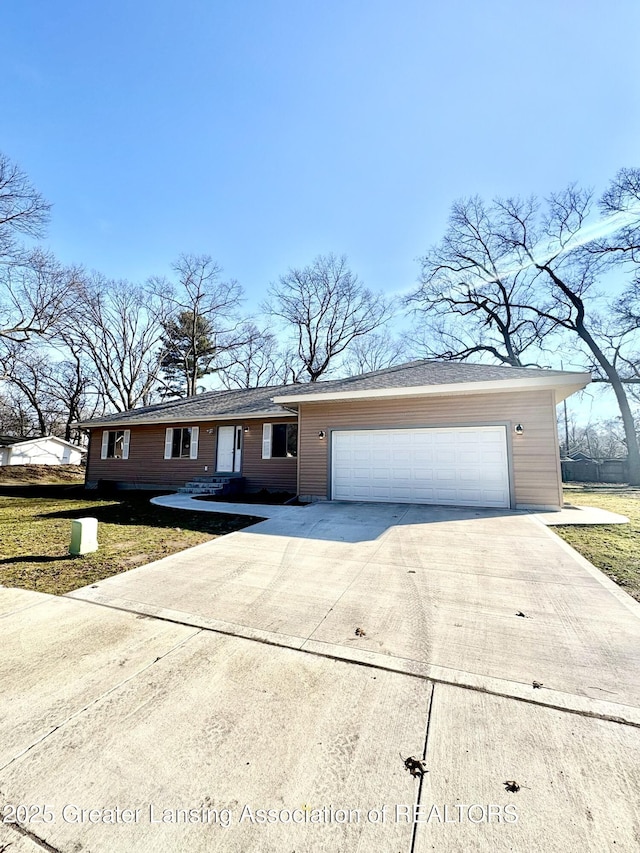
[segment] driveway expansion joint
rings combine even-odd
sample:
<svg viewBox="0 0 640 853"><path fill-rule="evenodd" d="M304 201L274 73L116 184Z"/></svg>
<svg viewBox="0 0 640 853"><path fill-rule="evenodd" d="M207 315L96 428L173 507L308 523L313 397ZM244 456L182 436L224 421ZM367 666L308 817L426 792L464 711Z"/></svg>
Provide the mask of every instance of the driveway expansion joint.
<svg viewBox="0 0 640 853"><path fill-rule="evenodd" d="M33 843L49 853L65 853L42 839L30 830L18 823L9 823L5 825L19 834L33 842Z"/></svg>
<svg viewBox="0 0 640 853"><path fill-rule="evenodd" d="M197 628L196 633L205 632L234 638L269 646L287 649L318 657L429 681L432 685L441 684L573 714L579 716L598 719L640 729L640 708L551 689L537 690L535 696L522 695L521 690L532 689L531 682L513 682L462 670L455 670L414 660L373 653L355 647L351 648L304 638L287 636L230 623L224 628L204 624L205 618L199 622L178 617L183 615L176 611L157 613L154 609L139 604L129 606L96 600L78 598L71 594L74 599L85 603L183 626ZM195 634L181 641L178 646L191 639Z"/></svg>
<svg viewBox="0 0 640 853"><path fill-rule="evenodd" d="M427 716L422 754L422 761L426 763L427 759L429 738L434 695L436 687L436 685L432 683L427 712ZM416 815L422 800L422 793L424 781L424 776L429 769L427 766L427 770L420 776L416 798ZM412 835L410 849L410 853L414 853L417 841L418 821L416 820L413 824Z"/></svg>

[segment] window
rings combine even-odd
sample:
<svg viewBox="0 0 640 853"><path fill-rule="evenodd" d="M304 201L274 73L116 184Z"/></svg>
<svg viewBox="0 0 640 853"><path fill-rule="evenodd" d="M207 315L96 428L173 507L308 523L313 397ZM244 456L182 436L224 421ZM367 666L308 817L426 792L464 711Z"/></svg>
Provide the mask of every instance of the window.
<svg viewBox="0 0 640 853"><path fill-rule="evenodd" d="M191 434L191 428L173 429L172 453L171 454L172 458L190 458Z"/></svg>
<svg viewBox="0 0 640 853"><path fill-rule="evenodd" d="M128 459L130 439L130 430L105 430L102 434L101 459Z"/></svg>
<svg viewBox="0 0 640 853"><path fill-rule="evenodd" d="M199 427L185 427L183 428L167 428L165 436L165 448L164 459L198 459L198 445Z"/></svg>
<svg viewBox="0 0 640 853"><path fill-rule="evenodd" d="M297 458L298 428L297 424L269 424L265 423L263 426L263 441L262 458Z"/></svg>

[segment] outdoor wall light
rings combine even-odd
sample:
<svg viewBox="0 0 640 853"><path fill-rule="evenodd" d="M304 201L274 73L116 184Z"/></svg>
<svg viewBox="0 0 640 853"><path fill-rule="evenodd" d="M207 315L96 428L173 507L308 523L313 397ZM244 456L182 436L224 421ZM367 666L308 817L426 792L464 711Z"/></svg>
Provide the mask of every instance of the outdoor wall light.
<svg viewBox="0 0 640 853"><path fill-rule="evenodd" d="M318 438L322 440L323 439L325 438L326 434L324 430L320 430L318 433Z"/></svg>
<svg viewBox="0 0 640 853"><path fill-rule="evenodd" d="M244 429L244 433L247 434L250 432L249 426L245 426Z"/></svg>
<svg viewBox="0 0 640 853"><path fill-rule="evenodd" d="M209 428L206 430L207 434L212 434L215 432L215 428Z"/></svg>
<svg viewBox="0 0 640 853"><path fill-rule="evenodd" d="M514 431L516 435L522 435L524 432L524 428L522 424L516 424L514 428Z"/></svg>

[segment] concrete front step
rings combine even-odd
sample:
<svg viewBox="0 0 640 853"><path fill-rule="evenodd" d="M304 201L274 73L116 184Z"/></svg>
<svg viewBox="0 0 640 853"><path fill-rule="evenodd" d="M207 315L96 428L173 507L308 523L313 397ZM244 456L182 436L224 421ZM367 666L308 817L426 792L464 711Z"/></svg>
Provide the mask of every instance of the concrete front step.
<svg viewBox="0 0 640 853"><path fill-rule="evenodd" d="M240 477L236 477L232 478L219 476L220 477L196 477L178 489L178 493L185 494L193 494L230 495L239 493L243 490L244 478Z"/></svg>
<svg viewBox="0 0 640 853"><path fill-rule="evenodd" d="M188 484L178 489L178 493L189 494L214 494L218 493L222 494L223 489L223 485L208 484Z"/></svg>

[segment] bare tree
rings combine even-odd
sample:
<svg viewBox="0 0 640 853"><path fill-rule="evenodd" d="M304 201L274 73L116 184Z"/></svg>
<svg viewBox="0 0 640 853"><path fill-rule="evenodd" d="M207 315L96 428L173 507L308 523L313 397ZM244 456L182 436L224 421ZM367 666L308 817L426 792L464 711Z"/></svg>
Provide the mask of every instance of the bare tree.
<svg viewBox="0 0 640 853"><path fill-rule="evenodd" d="M615 263L631 263L635 270L635 284L640 283L640 168L622 168L614 177L600 199L600 210L616 227L596 239L586 247L588 251Z"/></svg>
<svg viewBox="0 0 640 853"><path fill-rule="evenodd" d="M350 375L381 370L411 360L410 349L403 339L390 337L385 334L375 332L355 340L349 349L344 360L345 372Z"/></svg>
<svg viewBox="0 0 640 853"><path fill-rule="evenodd" d="M38 434L28 407L18 394L13 393L13 389L6 389L0 397L0 434L13 436L24 437L34 436Z"/></svg>
<svg viewBox="0 0 640 853"><path fill-rule="evenodd" d="M164 314L161 303L144 288L125 281L113 281L96 273L85 276L78 288L78 300L75 307L74 325L65 324L58 333L57 340L61 340L75 352L82 353L91 363L98 396L102 398L106 406L120 412L151 403L158 386L158 379L161 367L161 344Z"/></svg>
<svg viewBox="0 0 640 853"><path fill-rule="evenodd" d="M597 296L592 292L603 268L600 254L590 251L589 240L584 237L592 202L591 194L571 186L566 190L549 198L547 212L543 220L543 233L549 242L541 250L530 242L525 226L518 217L516 205L506 205L505 210L512 220L511 242L522 263L530 263L537 282L541 282L547 293L546 302L540 300L530 306L538 317L552 322L555 330L569 333L577 338L613 390L620 410L628 453L630 483L640 486L640 450L634 420L622 375L617 370L615 355L607 345L607 337L597 334L602 324L599 314Z"/></svg>
<svg viewBox="0 0 640 853"><path fill-rule="evenodd" d="M377 295L365 288L348 266L346 256L329 255L316 257L312 264L303 268L292 268L269 288L268 299L264 309L273 316L281 318L294 339L296 352L303 374L313 383L335 366L336 359L357 339L381 327L392 316L393 306L381 295Z"/></svg>
<svg viewBox="0 0 640 853"><path fill-rule="evenodd" d="M514 260L512 248L501 228L502 212L500 201L489 207L478 197L454 202L447 231L441 243L431 248L421 260L421 285L406 301L419 315L419 324L411 340L430 357L457 360L473 357L486 358L511 366L538 366L539 352L532 358L530 353L553 324L520 306L530 303L533 296L533 286L527 267ZM520 213L527 224L537 215L537 205L534 199L519 203Z"/></svg>
<svg viewBox="0 0 640 853"><path fill-rule="evenodd" d="M93 381L95 374L84 355L80 343L71 340L61 351L62 358L58 361L51 363L47 377L46 392L53 411L59 411L58 419L52 419L52 432L68 441L83 444L83 432L72 425L104 413L104 402Z"/></svg>
<svg viewBox="0 0 640 853"><path fill-rule="evenodd" d="M279 350L277 339L273 334L260 329L252 323L248 323L242 332L244 342L231 353L231 359L220 372L220 378L224 386L229 389L249 388L287 383L289 376L289 369L286 355Z"/></svg>
<svg viewBox="0 0 640 853"><path fill-rule="evenodd" d="M490 330L494 341L489 345L481 342L480 349L469 347L444 356L464 358L482 350L506 364L524 365L523 353L530 348L539 349L550 335L578 346L597 366L614 391L620 409L629 455L630 481L640 485L640 455L633 417L624 383L613 362L613 354L598 331L602 324L595 286L604 267L602 253L593 252L594 231L589 229L592 195L571 185L563 192L551 195L542 209L535 200L497 199L489 208L476 199L456 204L445 239L422 260L422 286L410 299L424 309L451 311L452 298L461 324L467 323L472 334Z"/></svg>
<svg viewBox="0 0 640 853"><path fill-rule="evenodd" d="M0 153L0 258L15 257L18 248L16 238L16 234L39 238L44 235L49 219L50 205L33 186L24 172L4 154Z"/></svg>
<svg viewBox="0 0 640 853"><path fill-rule="evenodd" d="M0 347L0 379L9 393L5 402L8 407L16 412L16 418L24 431L25 417L30 424L28 433L43 436L51 433L80 444L80 434L71 427L72 423L94 414L96 395L92 395L80 352L66 351L67 359L55 360L58 351L51 347L38 346L31 342L20 343L4 341ZM93 397L93 406L88 405L89 397Z"/></svg>
<svg viewBox="0 0 640 853"><path fill-rule="evenodd" d="M585 251L598 257L605 265L605 269L632 273L632 281L612 304L604 328L617 372L635 400L640 402L640 169L619 169L600 200L600 210L616 227L585 246ZM598 379L606 382L608 377L600 375Z"/></svg>
<svg viewBox="0 0 640 853"><path fill-rule="evenodd" d="M170 282L164 279L152 279L151 291L162 299L167 311L164 321L164 345L163 368L165 380L165 392L173 396L193 396L200 391L199 380L220 371L230 359L230 355L242 345L247 343L247 327L238 312L244 296L241 286L235 280L225 281L221 279L222 269L210 256L183 254L173 265L176 281Z"/></svg>
<svg viewBox="0 0 640 853"><path fill-rule="evenodd" d="M7 383L20 393L23 402L31 412L34 424L34 433L42 437L49 434L49 419L47 415L47 406L43 389L45 382L44 377L48 369L48 358L35 347L13 342L5 342L0 352L0 380Z"/></svg>
<svg viewBox="0 0 640 853"><path fill-rule="evenodd" d="M0 338L19 342L28 340L34 335L46 334L71 311L78 285L78 270L60 265L50 253L35 249L21 255L20 259L8 264L0 265Z"/></svg>
<svg viewBox="0 0 640 853"><path fill-rule="evenodd" d="M578 452L585 453L593 459L604 459L623 458L627 452L623 429L620 418L612 418L600 421L591 421L586 424L579 424L574 415L570 415L565 423L564 416L558 418L558 431L561 436L560 449L562 455L568 455Z"/></svg>
<svg viewBox="0 0 640 853"><path fill-rule="evenodd" d="M43 236L48 222L50 206L32 185L24 172L0 152L0 338L24 342L33 335L45 333L68 307L75 279L75 270L65 268L56 262L51 254L37 248L25 248L18 238L39 238Z"/></svg>

